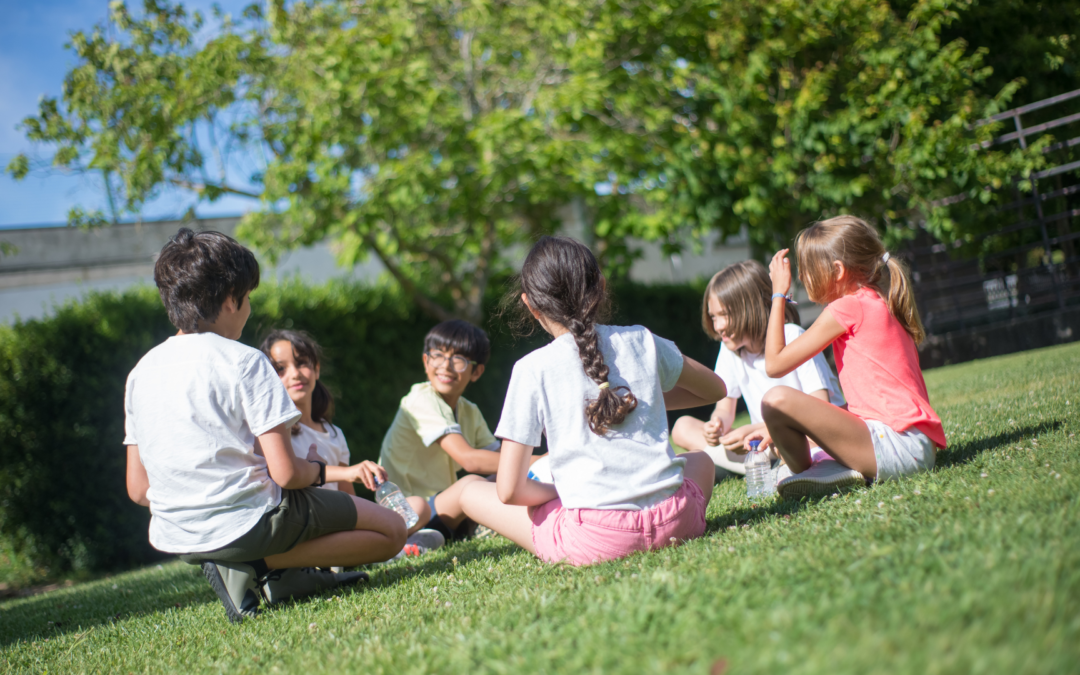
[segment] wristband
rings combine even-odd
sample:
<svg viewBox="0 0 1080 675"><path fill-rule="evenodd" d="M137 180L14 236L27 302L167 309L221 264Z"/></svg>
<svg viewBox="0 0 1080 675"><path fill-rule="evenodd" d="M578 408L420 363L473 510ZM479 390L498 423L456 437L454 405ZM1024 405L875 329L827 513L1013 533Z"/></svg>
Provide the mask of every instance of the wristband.
<svg viewBox="0 0 1080 675"><path fill-rule="evenodd" d="M309 462L319 464L319 472L317 481L312 483L312 486L317 487L325 486L326 480L326 463L316 460L308 460Z"/></svg>
<svg viewBox="0 0 1080 675"><path fill-rule="evenodd" d="M778 298L784 298L787 304L798 305L797 300L796 302L791 294L773 293L770 299L774 300Z"/></svg>

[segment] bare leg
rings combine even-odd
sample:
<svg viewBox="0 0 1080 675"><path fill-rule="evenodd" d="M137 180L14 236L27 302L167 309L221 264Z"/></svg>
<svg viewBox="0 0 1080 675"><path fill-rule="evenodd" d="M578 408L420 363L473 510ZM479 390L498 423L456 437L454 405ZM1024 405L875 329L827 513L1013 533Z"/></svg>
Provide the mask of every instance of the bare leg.
<svg viewBox="0 0 1080 675"><path fill-rule="evenodd" d="M745 475L744 456L717 446L708 446L703 434L704 422L691 416L685 416L678 419L672 430L671 437L674 444L688 451L704 451L713 461L715 466L736 474Z"/></svg>
<svg viewBox="0 0 1080 675"><path fill-rule="evenodd" d="M799 474L811 466L808 437L844 466L860 472L868 479L876 478L877 466L869 430L865 422L853 414L815 397L786 386L777 386L767 391L762 401L762 415L775 445L792 471Z"/></svg>
<svg viewBox="0 0 1080 675"><path fill-rule="evenodd" d="M486 482L484 478L476 475L467 475L459 480L435 497L435 510L444 524L451 530L455 528L467 517L461 503L461 497L466 488L470 485L479 482Z"/></svg>
<svg viewBox="0 0 1080 675"><path fill-rule="evenodd" d="M356 530L338 532L306 541L286 552L266 557L266 565L272 569L279 569L299 567L326 567L337 566L346 567L387 560L399 552L405 544L406 532L403 519L395 512L363 499L353 496L357 517Z"/></svg>
<svg viewBox="0 0 1080 675"><path fill-rule="evenodd" d="M684 468L684 476L693 480L702 490L706 498L706 505L711 499L714 485L715 473L715 466L710 456L704 452L697 451L686 453L680 456L686 458L686 464Z"/></svg>
<svg viewBox="0 0 1080 675"><path fill-rule="evenodd" d="M420 497L412 496L405 499L418 515L418 522L406 532L409 536L422 528L431 520L431 510L426 500Z"/></svg>
<svg viewBox="0 0 1080 675"><path fill-rule="evenodd" d="M498 497L495 484L483 480L472 482L459 498L466 515L473 520L510 539L523 548L535 554L532 538L532 523L529 513L529 507L503 504Z"/></svg>

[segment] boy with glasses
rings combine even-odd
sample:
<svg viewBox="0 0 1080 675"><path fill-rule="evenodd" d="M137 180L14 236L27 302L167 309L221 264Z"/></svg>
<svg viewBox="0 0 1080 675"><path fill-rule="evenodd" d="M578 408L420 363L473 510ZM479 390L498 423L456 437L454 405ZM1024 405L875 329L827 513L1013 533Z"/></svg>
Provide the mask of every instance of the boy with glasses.
<svg viewBox="0 0 1080 675"><path fill-rule="evenodd" d="M431 520L424 528L438 530L448 540L466 538L475 531L475 523L466 519L459 500L462 490L470 481L483 480L480 475L468 475L458 480L457 473L463 469L470 474L491 475L498 469L500 442L495 439L477 406L462 396L467 386L481 377L490 354L490 341L482 329L462 320L451 320L436 325L425 337L423 359L427 381L415 384L401 402L394 420L383 441L379 463L406 496L418 496L426 499L431 511Z"/></svg>

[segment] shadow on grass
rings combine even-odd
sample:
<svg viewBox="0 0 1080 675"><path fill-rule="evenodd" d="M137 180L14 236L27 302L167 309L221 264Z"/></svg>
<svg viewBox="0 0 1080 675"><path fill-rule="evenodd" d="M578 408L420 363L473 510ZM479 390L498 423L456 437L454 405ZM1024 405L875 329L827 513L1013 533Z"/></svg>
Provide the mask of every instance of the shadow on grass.
<svg viewBox="0 0 1080 675"><path fill-rule="evenodd" d="M183 565L168 569L164 579L158 578L118 581L116 590L105 584L75 586L63 593L47 593L18 601L14 607L9 604L0 615L0 646L6 647L21 640L50 639L73 633L82 634L101 626L157 613L164 613L204 604L212 604L220 620L220 629L226 630L230 627L220 603L196 566ZM327 591L305 599L283 603L272 607L263 604L264 613L280 611L294 605L333 595L349 595L387 586L405 579L445 573L457 565L483 559L494 561L523 550L507 540L497 547L480 549L475 547L456 545L445 553L453 553L452 558L437 554L426 556L418 564L370 567L365 569L372 578L369 582L334 591Z"/></svg>
<svg viewBox="0 0 1080 675"><path fill-rule="evenodd" d="M937 452L936 467L961 465L969 462L974 458L982 453L1000 446L1018 442L1023 439L1042 434L1056 431L1064 425L1064 420L1049 420L1038 424L1019 427L991 436L973 439L957 444L951 444L949 448Z"/></svg>
<svg viewBox="0 0 1080 675"><path fill-rule="evenodd" d="M935 467L959 466L969 462L979 455L990 450L1042 434L1056 431L1064 424L1064 420L1051 420L1042 423L1020 427L991 436L973 439L959 444L952 444L948 449L938 451ZM706 534L711 534L732 526L752 525L773 516L791 516L828 498L824 496L796 501L779 499L759 505L751 504L742 505L723 514L707 520Z"/></svg>

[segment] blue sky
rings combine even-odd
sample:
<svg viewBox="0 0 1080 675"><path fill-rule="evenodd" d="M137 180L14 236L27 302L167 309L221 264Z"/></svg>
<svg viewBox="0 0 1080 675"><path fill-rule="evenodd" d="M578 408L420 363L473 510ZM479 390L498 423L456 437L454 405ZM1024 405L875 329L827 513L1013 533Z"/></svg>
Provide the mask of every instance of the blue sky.
<svg viewBox="0 0 1080 675"><path fill-rule="evenodd" d="M0 113L0 170L19 152L35 152L35 148L17 128L22 119L34 113L42 96L60 96L64 75L75 63L75 55L64 47L70 33L79 30L88 31L106 19L109 0L0 0ZM16 226L64 224L69 207L79 205L88 210L104 207L104 196L91 179L61 175L31 176L18 183L5 173L0 176L0 228ZM147 218L168 218L180 216L194 202L190 196L174 190L148 205L143 214ZM197 208L199 215L236 215L251 207L251 201L233 198ZM238 14L251 0L218 0L218 4L227 12ZM210 0L186 0L183 4L190 10L201 9L209 16ZM128 1L134 10L142 5L141 0ZM37 148L38 156L49 157L45 148Z"/></svg>

